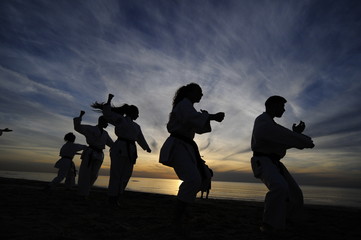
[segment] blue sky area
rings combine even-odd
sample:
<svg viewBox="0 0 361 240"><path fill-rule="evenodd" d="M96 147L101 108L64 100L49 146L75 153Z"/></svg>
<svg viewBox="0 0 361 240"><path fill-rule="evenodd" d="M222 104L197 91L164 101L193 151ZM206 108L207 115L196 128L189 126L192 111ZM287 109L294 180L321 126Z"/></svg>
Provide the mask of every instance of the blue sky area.
<svg viewBox="0 0 361 240"><path fill-rule="evenodd" d="M165 127L175 91L181 86L194 81L203 88L204 98L194 107L212 112L224 111L226 115L224 122L213 124L213 133L195 137L202 155L214 172L216 180L239 181L258 181L252 177L250 165L250 141L254 118L264 111L264 102L270 95L280 95L288 99L285 115L276 122L290 128L294 122L302 120L306 123L306 134L312 137L316 145L315 149L290 150L283 161L301 184L353 187L361 187L361 40L361 1L302 0L298 1L272 0L225 0L221 1L191 0L156 0L108 1L94 0L33 1L1 0L0 8L0 128L8 127L15 131L0 136L0 170L52 171L65 134L73 130L72 119L82 110L86 111L84 123L95 125L99 114L91 110L90 104L95 101L105 101L108 93L114 93L114 104L130 103L138 106L141 115L137 121L153 151L149 154L139 149L139 157L133 176L158 177L176 177L172 170L158 163L159 150L168 135ZM109 155L107 149L102 174L109 173ZM85 143L84 137L76 133L78 143ZM115 139L113 127L108 127L109 134ZM76 157L75 162L78 167L81 160Z"/></svg>

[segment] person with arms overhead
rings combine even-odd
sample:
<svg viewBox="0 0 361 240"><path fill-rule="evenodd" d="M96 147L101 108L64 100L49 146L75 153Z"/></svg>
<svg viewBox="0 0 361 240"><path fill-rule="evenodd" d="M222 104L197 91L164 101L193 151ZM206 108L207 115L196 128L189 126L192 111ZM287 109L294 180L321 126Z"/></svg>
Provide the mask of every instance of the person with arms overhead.
<svg viewBox="0 0 361 240"><path fill-rule="evenodd" d="M113 145L113 141L110 137L108 133L105 129L108 125L108 124L104 117L100 116L98 119L98 124L95 126L85 125L81 124L82 118L85 113L84 111L81 111L80 116L73 119L74 129L81 134L84 135L89 146L83 153L81 157L82 161L80 166L78 180L78 195L79 195L85 198L89 197L90 190L93 185L97 179L99 171L103 162L104 157L103 148L104 150L106 145L110 147Z"/></svg>
<svg viewBox="0 0 361 240"><path fill-rule="evenodd" d="M265 199L263 218L263 223L261 227L261 231L267 234L275 234L280 233L286 228L286 219L295 219L302 209L303 203L303 195L301 189L281 161L286 154L287 149L294 148L301 149L314 147L313 139L301 133L305 130L305 124L301 121L298 125L294 124L292 131L276 123L273 118L281 118L285 110L286 99L280 96L271 96L266 100L265 105L266 111L260 115L255 119L252 135L251 146L253 153L251 160L252 169L255 177L261 179L268 189Z"/></svg>
<svg viewBox="0 0 361 240"><path fill-rule="evenodd" d="M140 126L135 121L139 116L139 111L137 107L133 105L124 104L123 106L117 107L111 106L111 101L114 96L109 94L107 103L99 103L95 102L92 106L93 108L102 110L103 115L109 123L115 126L115 133L118 137L110 151L111 164L109 184L108 188L109 202L113 206L121 206L119 201L122 197L133 171L134 165L138 156L135 141L142 147L142 149L150 153L151 151L150 147L145 139Z"/></svg>
<svg viewBox="0 0 361 240"><path fill-rule="evenodd" d="M173 100L173 107L169 117L167 128L170 135L162 146L160 153L160 163L173 168L179 179L183 181L179 188L175 212L173 222L176 228L181 228L184 222L188 205L194 202L197 194L201 189L202 179L204 175L204 162L201 158L197 145L194 141L195 134L201 134L211 132L211 127L210 122L213 120L219 122L223 121L225 114L221 112L214 114L210 114L206 111L202 110L199 112L194 108L194 104L200 102L203 95L201 87L195 83L190 84L180 87L177 91Z"/></svg>

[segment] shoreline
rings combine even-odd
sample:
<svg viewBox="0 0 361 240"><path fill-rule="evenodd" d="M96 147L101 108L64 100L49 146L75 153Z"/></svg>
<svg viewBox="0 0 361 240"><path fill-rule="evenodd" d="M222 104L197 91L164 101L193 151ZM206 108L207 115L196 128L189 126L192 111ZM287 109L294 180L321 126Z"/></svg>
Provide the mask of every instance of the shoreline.
<svg viewBox="0 0 361 240"><path fill-rule="evenodd" d="M303 192L305 204L310 205L321 205L351 207L361 208L361 197L360 193L361 189L318 186L300 185ZM263 183L233 182L212 181L212 189L210 195L211 199L250 201L263 202L267 190ZM177 194L178 188L180 183L179 179L148 178L146 177L132 177L126 190L139 192L164 194L172 196ZM0 171L0 177L9 178L14 178L30 180L46 181L47 182L53 179L56 173L5 171ZM109 181L109 177L100 175L94 185L106 189L107 189Z"/></svg>
<svg viewBox="0 0 361 240"><path fill-rule="evenodd" d="M1 239L119 239L236 239L265 239L259 231L263 209L263 203L250 201L210 199L197 199L190 209L193 218L188 223L186 236L175 234L170 223L176 197L162 194L126 191L121 208L115 208L108 205L106 189L93 186L89 200L79 199L76 194L76 190L65 191L64 186L60 185L49 195L40 190L47 184L42 181L0 177L1 199L1 215L2 230L0 234ZM295 228L287 230L287 239L318 239L358 239L361 235L358 226L361 212L360 208L332 206L305 205L305 220Z"/></svg>

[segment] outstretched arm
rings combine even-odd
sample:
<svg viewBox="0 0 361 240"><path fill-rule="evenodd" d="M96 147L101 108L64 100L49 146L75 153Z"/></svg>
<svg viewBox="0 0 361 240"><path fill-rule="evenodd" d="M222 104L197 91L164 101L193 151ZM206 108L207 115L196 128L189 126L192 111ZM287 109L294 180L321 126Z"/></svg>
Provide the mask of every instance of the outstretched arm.
<svg viewBox="0 0 361 240"><path fill-rule="evenodd" d="M4 128L6 129L1 129L2 132L9 132L14 131L8 128Z"/></svg>
<svg viewBox="0 0 361 240"><path fill-rule="evenodd" d="M13 130L6 128L4 129L0 129L0 136L1 136L3 132L10 132Z"/></svg>
<svg viewBox="0 0 361 240"><path fill-rule="evenodd" d="M213 120L218 122L222 122L224 120L225 114L224 112L219 112L215 114L210 114L209 116L210 120Z"/></svg>
<svg viewBox="0 0 361 240"><path fill-rule="evenodd" d="M224 112L219 112L215 114L210 114L205 110L201 110L202 113L207 113L209 116L209 120L211 121L213 120L218 122L222 122L224 120L225 114Z"/></svg>
<svg viewBox="0 0 361 240"><path fill-rule="evenodd" d="M256 121L254 131L254 135L260 140L262 140L279 143L285 146L290 146L287 148L296 148L300 149L307 148L313 148L314 146L313 142L311 138L307 136L290 130L268 119L260 119Z"/></svg>

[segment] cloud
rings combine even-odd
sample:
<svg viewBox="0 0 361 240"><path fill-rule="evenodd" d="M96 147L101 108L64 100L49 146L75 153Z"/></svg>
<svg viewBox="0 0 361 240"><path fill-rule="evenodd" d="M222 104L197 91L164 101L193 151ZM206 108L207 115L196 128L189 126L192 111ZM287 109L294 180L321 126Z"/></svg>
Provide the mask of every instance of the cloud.
<svg viewBox="0 0 361 240"><path fill-rule="evenodd" d="M215 165L224 164L226 170L237 169L239 163L245 170L250 152L250 143L253 121L264 109L264 102L270 95L282 95L288 100L284 117L276 121L287 127L300 120L306 121L306 134L313 136L317 146L312 152L320 162L334 171L351 168L360 169L360 164L355 160L360 151L357 147L361 141L359 124L361 116L359 109L360 97L360 34L359 6L353 1L325 3L321 1L300 1L296 2L272 1L223 1L221 5L216 1L67 1L53 2L43 1L19 2L1 1L0 6L1 21L0 70L0 93L1 123L17 130L1 139L2 146L10 147L14 144L21 148L46 146L56 152L63 134L72 130L72 118L82 110L86 110L85 123L95 124L98 114L91 111L90 104L95 101L105 101L108 93L114 93L114 104L130 103L138 106L140 113L139 123L148 142L153 147L152 158L156 159L160 148L168 134L165 128L175 91L184 84L196 82L203 86L204 98L194 107L214 113L223 111L227 114L223 123L212 123L213 133L195 138L202 152ZM328 151L334 155L329 162L336 163L338 156L335 149L349 162L339 165L326 163L322 158ZM311 171L312 163L300 164L290 161L291 166L301 173L303 168ZM303 155L296 151L290 151L290 159L303 159ZM108 130L115 139L114 131L110 126ZM80 135L78 141L85 140Z"/></svg>

